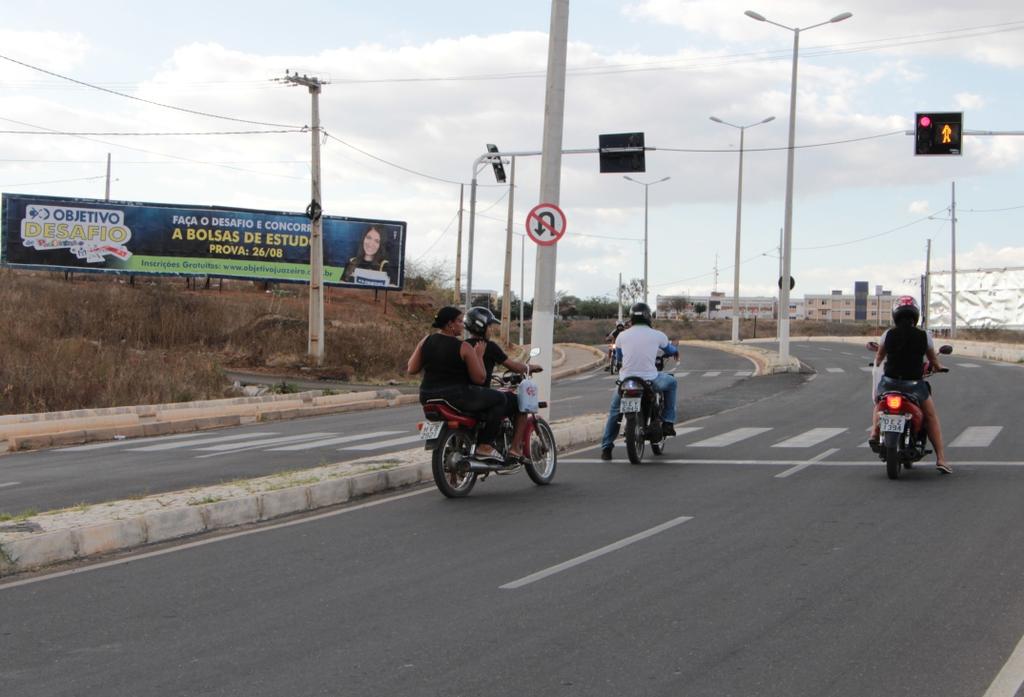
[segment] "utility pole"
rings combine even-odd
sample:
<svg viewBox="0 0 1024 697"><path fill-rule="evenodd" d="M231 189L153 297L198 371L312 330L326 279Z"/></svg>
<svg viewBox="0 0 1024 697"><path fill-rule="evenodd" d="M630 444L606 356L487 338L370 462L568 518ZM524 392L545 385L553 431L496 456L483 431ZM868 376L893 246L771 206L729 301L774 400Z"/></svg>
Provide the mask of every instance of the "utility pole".
<svg viewBox="0 0 1024 697"><path fill-rule="evenodd" d="M311 96L311 201L306 210L307 217L311 219L308 353L316 365L321 365L324 354L324 301L323 278L323 254L320 147L321 133L319 110L319 97L324 81L304 75L290 74L286 71L285 82L307 87Z"/></svg>
<svg viewBox="0 0 1024 697"><path fill-rule="evenodd" d="M458 214L458 228L456 258L454 285L454 294L453 303L458 306L461 295L461 269L463 220L464 202L464 193L465 185L460 183L460 200Z"/></svg>
<svg viewBox="0 0 1024 697"><path fill-rule="evenodd" d="M516 158L513 154L511 161L509 179L509 188L507 222L503 293L501 317L501 340L504 345L508 345L510 338L511 308L511 281L512 259L513 223L515 176L515 166Z"/></svg>
<svg viewBox="0 0 1024 697"><path fill-rule="evenodd" d="M617 299L617 319L618 323L622 323L622 276L621 271L618 276Z"/></svg>
<svg viewBox="0 0 1024 697"><path fill-rule="evenodd" d="M107 155L106 170L105 201L110 201L111 168L111 155L109 152Z"/></svg>
<svg viewBox="0 0 1024 697"><path fill-rule="evenodd" d="M924 320L923 325L926 330L928 329L930 316L929 308L930 296L930 268L931 246L931 238L927 239L926 256L926 267L924 288L923 293L924 297L922 300L922 312Z"/></svg>
<svg viewBox="0 0 1024 697"><path fill-rule="evenodd" d="M952 198L951 203L951 313L950 338L956 338L957 320L956 300L957 296L956 271L956 211L955 182L951 182L951 189Z"/></svg>
<svg viewBox="0 0 1024 697"><path fill-rule="evenodd" d="M567 43L568 35L569 0L552 0L544 114L543 145L539 199L541 203L558 204L560 200L560 179L564 118ZM553 307L555 302L557 245L538 246L536 257L536 272L531 341L542 350L537 358L544 371L538 374L540 394L550 396L554 320ZM543 415L548 417L549 409L543 409Z"/></svg>
<svg viewBox="0 0 1024 697"><path fill-rule="evenodd" d="M525 258L526 236L522 235L521 247L520 294L519 332L519 345L524 346L524 308L525 300L524 296L525 290Z"/></svg>

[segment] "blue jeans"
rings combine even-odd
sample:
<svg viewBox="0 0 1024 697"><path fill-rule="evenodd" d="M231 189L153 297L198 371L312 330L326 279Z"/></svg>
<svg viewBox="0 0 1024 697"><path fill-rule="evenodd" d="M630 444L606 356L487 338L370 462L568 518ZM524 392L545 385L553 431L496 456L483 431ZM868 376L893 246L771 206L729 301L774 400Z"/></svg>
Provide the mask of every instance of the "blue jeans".
<svg viewBox="0 0 1024 697"><path fill-rule="evenodd" d="M652 382L653 388L664 394L664 405L662 419L664 423L674 423L676 418L677 381L674 375L662 372ZM614 392L605 426L601 445L602 449L607 449L612 447L614 439L617 434L620 415L619 413L621 397L617 387Z"/></svg>

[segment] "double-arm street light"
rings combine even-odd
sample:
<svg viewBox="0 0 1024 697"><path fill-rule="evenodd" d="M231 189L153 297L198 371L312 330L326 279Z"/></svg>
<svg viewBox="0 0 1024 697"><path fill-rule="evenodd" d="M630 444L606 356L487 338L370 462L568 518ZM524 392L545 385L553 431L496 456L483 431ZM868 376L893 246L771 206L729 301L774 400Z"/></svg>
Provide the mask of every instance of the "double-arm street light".
<svg viewBox="0 0 1024 697"><path fill-rule="evenodd" d="M734 281L732 331L732 343L739 343L739 327L740 321L739 308L740 251L743 172L744 135L746 129L772 121L775 117L771 116L749 125L741 126L728 122L714 116L709 116L711 121L739 129L740 133L739 162L738 187L736 217L735 257L734 262Z"/></svg>
<svg viewBox="0 0 1024 697"><path fill-rule="evenodd" d="M772 21L748 9L745 14L755 20L768 23L793 32L794 36L790 104L786 189L783 249L783 272L780 280L779 335L779 357L781 362L787 363L789 359L789 286L791 275L791 249L793 182L795 135L795 122L797 79L797 65L800 33L826 24L840 22L851 17L853 13L847 12L836 15L829 20L802 28L791 27Z"/></svg>
<svg viewBox="0 0 1024 697"><path fill-rule="evenodd" d="M649 304L648 297L648 290L649 286L648 279L648 190L650 186L669 180L672 177L668 176L663 178L649 183L641 182L627 175L623 175L625 179L643 186L645 191L644 212L644 302Z"/></svg>

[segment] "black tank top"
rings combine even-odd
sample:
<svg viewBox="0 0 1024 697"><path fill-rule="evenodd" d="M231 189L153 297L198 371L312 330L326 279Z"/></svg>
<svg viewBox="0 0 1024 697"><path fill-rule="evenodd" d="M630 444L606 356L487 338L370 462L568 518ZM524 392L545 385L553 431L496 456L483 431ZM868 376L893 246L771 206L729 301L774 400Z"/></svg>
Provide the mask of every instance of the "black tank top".
<svg viewBox="0 0 1024 697"><path fill-rule="evenodd" d="M421 390L435 390L454 386L469 385L470 381L467 367L460 355L460 349L463 342L459 339L445 334L438 333L428 336L422 348L422 353L424 376L420 386Z"/></svg>
<svg viewBox="0 0 1024 697"><path fill-rule="evenodd" d="M904 380L919 380L923 378L923 364L927 352L928 340L926 332L916 327L910 326L896 327L889 328L885 336L884 345L886 352L886 360L884 373L887 377Z"/></svg>

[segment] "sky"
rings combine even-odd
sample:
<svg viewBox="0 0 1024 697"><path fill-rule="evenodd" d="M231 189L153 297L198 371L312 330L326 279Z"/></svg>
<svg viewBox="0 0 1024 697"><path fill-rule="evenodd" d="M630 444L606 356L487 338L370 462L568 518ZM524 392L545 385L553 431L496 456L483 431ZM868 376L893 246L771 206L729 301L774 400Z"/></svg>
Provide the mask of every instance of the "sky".
<svg viewBox="0 0 1024 697"><path fill-rule="evenodd" d="M853 18L801 32L797 88L792 271L795 296L852 290L855 280L911 292L925 268L928 239L933 270L949 270L952 250L949 208L955 181L957 269L1024 266L1024 135L965 135L962 157L914 157L910 130L917 111L962 111L967 131L1024 131L1024 6L999 0L902 0L577 0L571 2L563 148L595 148L603 133L643 132L648 148L642 183L671 177L647 189L650 295L733 292L740 131L711 121L711 115L741 126L775 118L744 132L740 295L774 296L779 275L779 237L783 225L793 32L743 15L748 8L784 26L806 28L847 11ZM112 200L303 211L310 198L310 135L297 130L311 122L308 91L279 81L289 69L327 80L321 95L323 207L326 214L407 221L407 262L454 269L460 189L488 142L507 152L540 150L551 2L496 3L395 0L381 4L343 1L148 3L58 1L17 5L17 12L0 12L0 132L0 157L0 191L102 199L107 153L112 157ZM597 154L564 156L559 203L569 222L558 247L557 288L581 297L614 296L617 282L643 276L644 190L618 174L599 174ZM498 186L489 168L479 172L473 287L501 289L509 187ZM539 200L540 157L516 158L513 285L517 290L526 214ZM532 298L536 246L526 239L524 293ZM56 133L144 133L163 135L60 135Z"/></svg>

